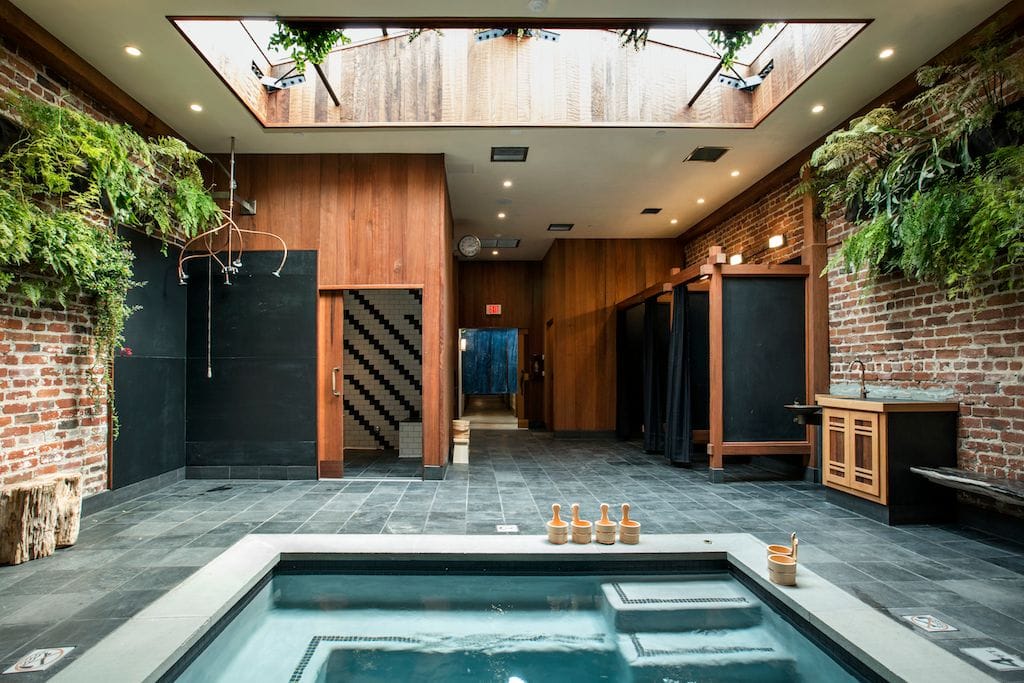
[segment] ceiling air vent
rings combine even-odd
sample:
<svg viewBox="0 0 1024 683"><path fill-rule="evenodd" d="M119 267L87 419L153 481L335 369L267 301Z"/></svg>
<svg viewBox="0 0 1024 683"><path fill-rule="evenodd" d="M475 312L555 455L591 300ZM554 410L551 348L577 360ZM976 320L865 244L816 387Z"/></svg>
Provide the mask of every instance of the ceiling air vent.
<svg viewBox="0 0 1024 683"><path fill-rule="evenodd" d="M550 231L569 231L573 228L574 224L559 224L550 224L547 230Z"/></svg>
<svg viewBox="0 0 1024 683"><path fill-rule="evenodd" d="M651 207L645 208L641 211L641 214L646 214L651 215L660 213L663 210L660 208L656 208Z"/></svg>
<svg viewBox="0 0 1024 683"><path fill-rule="evenodd" d="M492 147L490 160L493 162L526 162L529 147L522 146L520 147Z"/></svg>
<svg viewBox="0 0 1024 683"><path fill-rule="evenodd" d="M491 238L481 239L481 248L497 248L506 249L511 248L518 248L520 240L516 238L499 238L497 239Z"/></svg>
<svg viewBox="0 0 1024 683"><path fill-rule="evenodd" d="M684 162L688 161L711 162L717 162L728 150L728 148L706 146L708 147L698 147L694 149L689 156L684 159Z"/></svg>

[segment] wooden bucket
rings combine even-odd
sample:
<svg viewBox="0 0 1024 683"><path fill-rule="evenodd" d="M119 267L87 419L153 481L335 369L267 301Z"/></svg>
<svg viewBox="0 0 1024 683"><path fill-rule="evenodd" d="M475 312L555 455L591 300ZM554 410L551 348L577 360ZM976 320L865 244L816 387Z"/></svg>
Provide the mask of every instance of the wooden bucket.
<svg viewBox="0 0 1024 683"><path fill-rule="evenodd" d="M554 524L550 521L546 523L547 527L547 535L550 543L558 545L567 543L569 526L568 523Z"/></svg>
<svg viewBox="0 0 1024 683"><path fill-rule="evenodd" d="M603 502L600 507L601 515L599 520L595 522L595 539L598 543L609 545L615 543L616 537L617 524L609 519L608 515L609 505Z"/></svg>
<svg viewBox="0 0 1024 683"><path fill-rule="evenodd" d="M768 570L769 578L772 582L780 585L795 586L796 582L797 562L792 556L784 555L770 555L768 558Z"/></svg>

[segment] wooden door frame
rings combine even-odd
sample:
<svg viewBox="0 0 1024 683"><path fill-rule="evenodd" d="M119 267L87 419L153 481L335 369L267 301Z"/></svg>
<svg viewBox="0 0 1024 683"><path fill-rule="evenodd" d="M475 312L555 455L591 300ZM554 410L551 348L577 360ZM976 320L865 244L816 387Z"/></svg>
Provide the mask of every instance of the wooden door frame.
<svg viewBox="0 0 1024 683"><path fill-rule="evenodd" d="M317 452L318 478L344 478L344 306L343 296L345 291L382 290L402 289L423 291L423 284L352 285L320 287L318 291L317 312ZM424 379L426 356L422 351L424 341L421 336L421 383ZM424 419L424 392L421 387L420 397L421 407L421 423ZM341 416L332 421L332 414ZM423 466L426 467L424 446Z"/></svg>

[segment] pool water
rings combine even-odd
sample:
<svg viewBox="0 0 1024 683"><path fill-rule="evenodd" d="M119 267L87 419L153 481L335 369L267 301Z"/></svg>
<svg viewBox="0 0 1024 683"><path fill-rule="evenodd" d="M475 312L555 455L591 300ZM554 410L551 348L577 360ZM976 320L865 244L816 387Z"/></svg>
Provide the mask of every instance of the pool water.
<svg viewBox="0 0 1024 683"><path fill-rule="evenodd" d="M851 675L728 573L693 575L604 575L552 576L293 573L276 574L176 679L187 682L231 681L304 683L428 681L520 683L586 681L642 682L703 681L853 681Z"/></svg>

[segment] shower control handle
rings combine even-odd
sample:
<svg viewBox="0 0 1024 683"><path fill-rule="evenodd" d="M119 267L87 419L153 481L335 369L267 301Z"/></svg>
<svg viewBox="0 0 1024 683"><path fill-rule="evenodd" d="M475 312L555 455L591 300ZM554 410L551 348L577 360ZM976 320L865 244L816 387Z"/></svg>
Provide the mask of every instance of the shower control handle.
<svg viewBox="0 0 1024 683"><path fill-rule="evenodd" d="M341 368L339 367L334 367L331 371L331 382L332 394L336 397L340 397L340 393L337 388L336 377Z"/></svg>

